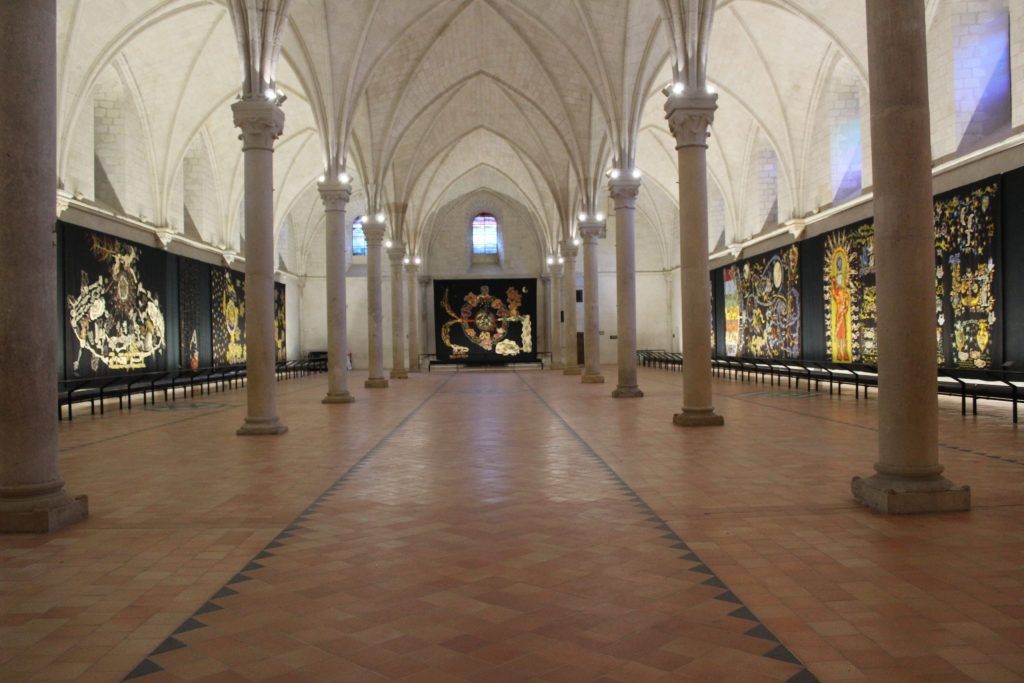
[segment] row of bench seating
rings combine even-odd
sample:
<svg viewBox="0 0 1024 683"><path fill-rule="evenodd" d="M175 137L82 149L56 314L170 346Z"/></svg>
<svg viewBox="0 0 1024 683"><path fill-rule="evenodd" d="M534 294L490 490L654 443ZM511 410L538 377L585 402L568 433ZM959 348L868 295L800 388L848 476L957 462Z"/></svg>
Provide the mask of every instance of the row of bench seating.
<svg viewBox="0 0 1024 683"><path fill-rule="evenodd" d="M164 401L176 401L180 394L181 398L194 398L197 387L201 396L244 386L246 378L246 364L238 364L195 369L183 369L114 375L90 378L58 380L58 419L73 420L73 405L89 402L91 414L96 414L97 406L101 415L105 413L105 401L117 399L119 409L133 408L133 397L141 395L144 405L156 403L158 393L162 393ZM313 356L300 360L278 362L276 366L277 379L282 380L326 371L326 357Z"/></svg>
<svg viewBox="0 0 1024 683"><path fill-rule="evenodd" d="M875 365L851 363L843 364L797 359L776 360L754 358L717 356L712 359L713 372L716 376L781 386L784 378L788 387L799 389L803 379L808 392L820 389L821 385L827 382L830 394L842 392L843 385L854 385L855 398L868 397L869 388L878 388L878 371ZM1024 372L1005 369L975 369L939 368L937 374L939 394L960 396L962 414L966 416L968 399L971 399L972 413L976 415L979 398L1011 402L1013 423L1018 423L1018 405L1024 394ZM640 350L637 362L646 367L682 369L682 353L658 350Z"/></svg>

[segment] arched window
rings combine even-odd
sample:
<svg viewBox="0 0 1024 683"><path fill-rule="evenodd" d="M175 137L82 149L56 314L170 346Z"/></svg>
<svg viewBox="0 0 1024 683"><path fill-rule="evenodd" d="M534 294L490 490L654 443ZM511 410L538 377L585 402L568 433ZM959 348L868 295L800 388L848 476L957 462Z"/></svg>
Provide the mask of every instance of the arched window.
<svg viewBox="0 0 1024 683"><path fill-rule="evenodd" d="M474 218L472 224L472 247L474 255L497 255L498 251L498 245L497 222L495 216L487 213L481 213Z"/></svg>
<svg viewBox="0 0 1024 683"><path fill-rule="evenodd" d="M367 256L367 245L363 229L363 217L359 217L353 222L352 229L352 252L353 256Z"/></svg>

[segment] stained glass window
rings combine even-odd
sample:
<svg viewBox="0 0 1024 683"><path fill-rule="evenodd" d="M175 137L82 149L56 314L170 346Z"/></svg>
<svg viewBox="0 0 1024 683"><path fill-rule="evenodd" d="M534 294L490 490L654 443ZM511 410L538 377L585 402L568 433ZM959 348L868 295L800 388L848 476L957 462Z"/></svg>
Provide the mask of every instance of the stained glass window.
<svg viewBox="0 0 1024 683"><path fill-rule="evenodd" d="M352 228L352 252L353 256L367 256L367 245L362 226L362 217L358 217L354 222Z"/></svg>
<svg viewBox="0 0 1024 683"><path fill-rule="evenodd" d="M478 215L473 219L472 226L472 234L473 254L498 254L497 220L492 214L483 213Z"/></svg>

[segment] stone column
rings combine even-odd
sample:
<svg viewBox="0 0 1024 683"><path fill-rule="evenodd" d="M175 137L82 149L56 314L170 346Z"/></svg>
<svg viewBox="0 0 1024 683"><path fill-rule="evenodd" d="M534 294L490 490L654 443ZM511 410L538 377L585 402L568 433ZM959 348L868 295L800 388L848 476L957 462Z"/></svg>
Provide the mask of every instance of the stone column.
<svg viewBox="0 0 1024 683"><path fill-rule="evenodd" d="M623 171L609 182L610 193L614 202L616 214L616 263L618 348L617 346L618 381L617 388L611 393L614 398L626 398L643 397L643 392L638 388L637 373L636 289L635 236L635 220L636 202L641 184L639 177L635 177L631 170Z"/></svg>
<svg viewBox="0 0 1024 683"><path fill-rule="evenodd" d="M683 405L681 413L674 415L674 423L683 427L723 425L724 419L714 412L711 393L710 298L708 247L707 174L706 156L710 126L717 108L717 94L701 92L670 95L665 107L671 130L676 140L678 153L680 225L683 379Z"/></svg>
<svg viewBox="0 0 1024 683"><path fill-rule="evenodd" d="M421 288L420 297L420 306L418 313L421 323L420 328L423 332L420 339L420 345L421 353L425 354L429 352L430 340L435 331L429 329L429 324L430 320L429 311L432 304L431 280L430 276L420 276L417 281Z"/></svg>
<svg viewBox="0 0 1024 683"><path fill-rule="evenodd" d="M924 0L911 0L895 3L885 0L867 0L868 51L873 171L875 194L879 393L879 457L873 477L852 479L852 493L858 502L884 513L915 513L970 509L970 487L955 486L941 475L943 467L938 463L934 232Z"/></svg>
<svg viewBox="0 0 1024 683"><path fill-rule="evenodd" d="M271 435L285 433L288 429L278 421L276 409L276 351L274 335L274 302L273 143L283 130L284 114L275 102L259 99L244 99L232 104L235 125L242 130L244 169L244 203L246 314L247 415L243 424L236 432L240 435Z"/></svg>
<svg viewBox="0 0 1024 683"><path fill-rule="evenodd" d="M419 353L420 355L419 310L417 291L418 285L419 258L414 258L405 266L406 272L407 302L408 316L408 371L413 372L421 372Z"/></svg>
<svg viewBox="0 0 1024 683"><path fill-rule="evenodd" d="M550 314L552 369L564 369L564 353L562 335L562 296L563 292L562 271L562 264L556 262L549 266L551 275L550 302L549 308Z"/></svg>
<svg viewBox="0 0 1024 683"><path fill-rule="evenodd" d="M0 370L0 430L0 532L50 532L81 520L89 514L87 496L70 497L58 472L56 410L57 404L56 374L58 347L54 306L57 280L55 246L56 146L56 0L26 0L0 3L0 36L4 42L0 57L8 105L0 108L0 241L0 269L6 282L0 295L0 347L5 351Z"/></svg>
<svg viewBox="0 0 1024 683"><path fill-rule="evenodd" d="M367 243L367 290L369 375L364 384L365 388L388 388L388 381L384 376L383 360L382 281L383 242L386 225L383 221L377 221L375 217L367 217L363 224L363 230Z"/></svg>
<svg viewBox="0 0 1024 683"><path fill-rule="evenodd" d="M564 262L563 289L563 306L564 318L563 329L564 375L578 375L582 373L578 361L577 345L576 282L575 262L579 247L571 240L566 240L561 243L561 251Z"/></svg>
<svg viewBox="0 0 1024 683"><path fill-rule="evenodd" d="M392 344L392 368L389 375L393 379L407 379L408 375L405 365L405 334L404 330L403 273L406 250L404 244L400 242L394 242L388 251L391 266Z"/></svg>
<svg viewBox="0 0 1024 683"><path fill-rule="evenodd" d="M333 181L319 183L318 188L325 209L327 312L328 354L328 391L322 403L352 403L354 399L347 387L348 370L347 365L348 344L347 335L346 256L346 207L351 194L351 184Z"/></svg>
<svg viewBox="0 0 1024 683"><path fill-rule="evenodd" d="M606 232L606 224L602 221L580 221L579 228L583 241L584 261L584 346L585 368L581 379L582 383L604 383L605 379L601 373L600 362L600 349L598 249L598 239Z"/></svg>
<svg viewBox="0 0 1024 683"><path fill-rule="evenodd" d="M549 272L540 274L537 296L537 312L534 324L537 330L537 343L534 347L534 351L551 348L550 311L550 301L551 277Z"/></svg>

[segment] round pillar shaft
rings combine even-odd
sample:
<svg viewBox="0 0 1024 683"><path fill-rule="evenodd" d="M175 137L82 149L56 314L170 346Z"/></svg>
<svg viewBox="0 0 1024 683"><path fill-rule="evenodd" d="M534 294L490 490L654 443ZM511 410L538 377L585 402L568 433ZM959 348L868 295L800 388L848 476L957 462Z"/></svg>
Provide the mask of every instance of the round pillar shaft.
<svg viewBox="0 0 1024 683"><path fill-rule="evenodd" d="M612 396L618 398L643 397L643 392L638 388L636 309L635 219L636 203L640 187L640 180L632 177L621 177L610 182L610 193L614 202L616 214L616 273L617 295L617 331L618 339L617 356L618 382Z"/></svg>
<svg viewBox="0 0 1024 683"><path fill-rule="evenodd" d="M369 375L364 384L366 388L387 388L388 381L384 376L383 355L382 271L384 223L378 223L367 218L362 225L367 244L367 287Z"/></svg>
<svg viewBox="0 0 1024 683"><path fill-rule="evenodd" d="M55 243L56 149L56 11L54 0L18 0L0 3L0 34L4 46L0 53L8 105L0 109L0 215L0 269L6 281L0 299L0 342L4 351L0 380L6 391L0 392L0 427L4 433L0 449L0 532L50 532L85 518L89 512L86 496L72 498L66 491L58 470L57 431L55 411L57 404L56 374L58 346L54 315L57 282Z"/></svg>
<svg viewBox="0 0 1024 683"><path fill-rule="evenodd" d="M564 315L563 330L563 345L564 367L563 374L568 375L579 375L581 371L578 360L577 341L578 326L577 322L576 289L576 273L575 264L578 248L571 240L562 243L562 253L564 261L563 292L563 311Z"/></svg>
<svg viewBox="0 0 1024 683"><path fill-rule="evenodd" d="M564 353L562 337L563 325L561 320L562 310L563 279L561 273L562 265L552 265L551 270L551 293L550 316L552 364L552 369L564 369Z"/></svg>
<svg viewBox="0 0 1024 683"><path fill-rule="evenodd" d="M288 429L279 422L276 410L276 349L274 335L274 246L273 213L273 143L283 130L284 114L274 102L253 99L237 101L232 107L236 126L242 130L244 169L244 203L246 314L247 415L238 435L271 435L285 433Z"/></svg>
<svg viewBox="0 0 1024 683"><path fill-rule="evenodd" d="M583 237L584 266L584 346L585 368L581 379L582 383L601 383L605 382L600 366L599 282L598 263L598 238L605 228L604 222L599 223L581 223L580 230Z"/></svg>
<svg viewBox="0 0 1024 683"><path fill-rule="evenodd" d="M392 344L392 368L390 374L391 379L407 379L408 375L405 365L405 335L404 328L403 275L405 252L405 245L396 242L388 251L391 267L391 301L392 313L391 322Z"/></svg>
<svg viewBox="0 0 1024 683"><path fill-rule="evenodd" d="M408 371L413 372L421 372L420 361L420 334L418 316L419 309L417 291L419 266L414 262L406 266L407 309L408 323Z"/></svg>
<svg viewBox="0 0 1024 683"><path fill-rule="evenodd" d="M347 364L348 349L347 328L346 262L346 208L351 192L351 186L341 183L326 182L319 185L320 195L325 207L327 286L328 377L328 391L322 403L349 403L355 401L347 386L348 371Z"/></svg>
<svg viewBox="0 0 1024 683"><path fill-rule="evenodd" d="M883 513L907 513L970 509L969 488L955 486L940 475L943 469L938 460L934 232L929 103L928 97L925 6L923 0L894 3L883 0L867 0L868 45L876 239L879 398L879 459L875 466L876 474L868 479L854 478L852 488L856 500Z"/></svg>

